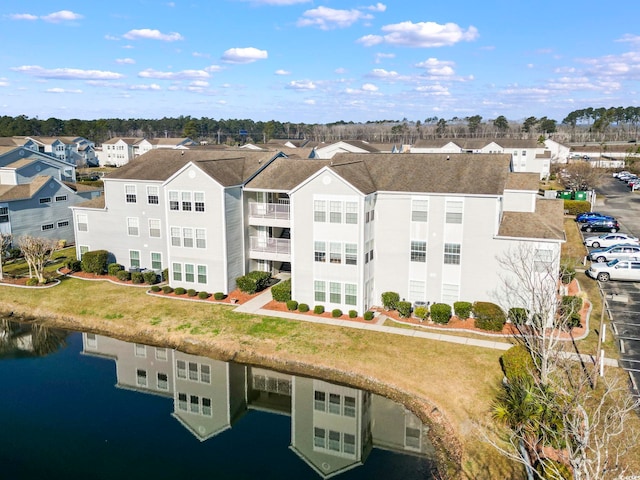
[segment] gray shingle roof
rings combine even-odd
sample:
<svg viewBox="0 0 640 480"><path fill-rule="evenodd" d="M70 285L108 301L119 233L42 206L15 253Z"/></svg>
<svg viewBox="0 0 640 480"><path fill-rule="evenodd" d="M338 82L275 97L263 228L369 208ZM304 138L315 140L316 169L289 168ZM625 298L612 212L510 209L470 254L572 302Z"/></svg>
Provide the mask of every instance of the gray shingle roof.
<svg viewBox="0 0 640 480"><path fill-rule="evenodd" d="M499 229L498 236L504 237L521 238L531 238L557 240L565 241L564 224L564 205L563 200L557 199L544 199L538 198L536 202L536 212L504 212L502 220Z"/></svg>
<svg viewBox="0 0 640 480"><path fill-rule="evenodd" d="M10 185L0 185L0 201L11 201L28 199L33 197L37 191L38 191L53 177L47 176L36 176L30 184Z"/></svg>
<svg viewBox="0 0 640 480"><path fill-rule="evenodd" d="M538 173L516 172L511 172L508 177L505 188L511 190L521 190L538 191L539 189L540 177Z"/></svg>

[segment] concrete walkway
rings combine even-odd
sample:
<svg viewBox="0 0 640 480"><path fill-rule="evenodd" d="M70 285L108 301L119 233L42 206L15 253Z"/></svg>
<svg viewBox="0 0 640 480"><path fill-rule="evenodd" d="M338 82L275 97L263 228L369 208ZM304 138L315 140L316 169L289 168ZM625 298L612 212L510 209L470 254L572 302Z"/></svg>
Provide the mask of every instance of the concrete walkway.
<svg viewBox="0 0 640 480"><path fill-rule="evenodd" d="M450 335L404 328L391 327L382 325L387 317L383 314L379 314L371 323L356 322L289 312L282 312L261 308L272 300L271 292L268 288L262 293L236 308L236 312L284 318L312 323L372 331L389 334L401 335L409 337L420 338L477 347L501 350L507 350L514 345L509 343ZM617 360L605 358L603 363L607 366L618 366ZM595 358L587 355L581 355L584 362L595 364Z"/></svg>

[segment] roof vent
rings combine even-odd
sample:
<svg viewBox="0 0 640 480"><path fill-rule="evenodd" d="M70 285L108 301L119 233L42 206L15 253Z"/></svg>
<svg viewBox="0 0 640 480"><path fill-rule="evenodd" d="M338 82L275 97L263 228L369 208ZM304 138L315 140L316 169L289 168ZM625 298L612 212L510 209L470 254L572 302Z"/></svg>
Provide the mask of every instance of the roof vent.
<svg viewBox="0 0 640 480"><path fill-rule="evenodd" d="M450 156L448 155L447 154L446 160L450 160Z"/></svg>

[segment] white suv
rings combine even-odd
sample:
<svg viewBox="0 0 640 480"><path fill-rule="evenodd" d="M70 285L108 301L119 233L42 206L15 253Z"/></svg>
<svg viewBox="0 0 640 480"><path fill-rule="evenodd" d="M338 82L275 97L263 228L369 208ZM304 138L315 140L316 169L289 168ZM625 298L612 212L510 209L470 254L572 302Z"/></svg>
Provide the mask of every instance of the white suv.
<svg viewBox="0 0 640 480"><path fill-rule="evenodd" d="M636 281L640 281L640 260L622 260L616 259L606 263L593 263L586 273L591 277L599 281L604 282L611 280Z"/></svg>

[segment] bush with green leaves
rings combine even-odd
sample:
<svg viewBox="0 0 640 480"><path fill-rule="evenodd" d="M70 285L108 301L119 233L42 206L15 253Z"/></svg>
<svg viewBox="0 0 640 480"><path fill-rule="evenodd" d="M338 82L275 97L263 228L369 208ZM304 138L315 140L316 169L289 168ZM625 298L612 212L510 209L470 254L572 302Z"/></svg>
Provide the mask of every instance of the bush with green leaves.
<svg viewBox="0 0 640 480"><path fill-rule="evenodd" d="M515 325L523 325L527 322L529 315L528 309L521 307L511 307L508 312L508 318L511 323Z"/></svg>
<svg viewBox="0 0 640 480"><path fill-rule="evenodd" d="M291 300L291 279L287 279L278 283L271 288L271 291L273 300L280 302L286 302Z"/></svg>
<svg viewBox="0 0 640 480"><path fill-rule="evenodd" d="M116 273L116 278L121 281L130 281L131 279L131 274L129 271L125 270L121 270Z"/></svg>
<svg viewBox="0 0 640 480"><path fill-rule="evenodd" d="M511 381L517 378L525 379L529 379L533 374L536 371L534 362L527 348L523 345L516 345L504 352L500 359L502 369L507 380Z"/></svg>
<svg viewBox="0 0 640 480"><path fill-rule="evenodd" d="M452 309L450 305L442 303L434 303L430 308L430 316L432 321L439 324L447 324L452 316Z"/></svg>
<svg viewBox="0 0 640 480"><path fill-rule="evenodd" d="M472 310L472 303L464 301L458 301L453 303L453 309L456 316L460 319L466 319L470 318Z"/></svg>
<svg viewBox="0 0 640 480"><path fill-rule="evenodd" d="M356 318L358 315L356 310L349 310L348 314L349 318Z"/></svg>
<svg viewBox="0 0 640 480"><path fill-rule="evenodd" d="M145 271L143 274L144 283L151 285L158 283L158 275L152 270L148 270L150 271Z"/></svg>
<svg viewBox="0 0 640 480"><path fill-rule="evenodd" d="M213 295L214 299L218 301L223 300L226 298L226 294L225 294L222 292L215 292Z"/></svg>
<svg viewBox="0 0 640 480"><path fill-rule="evenodd" d="M100 275L104 274L107 270L107 265L109 254L108 250L97 250L85 252L82 256L81 262L82 270L85 272L92 273Z"/></svg>
<svg viewBox="0 0 640 480"><path fill-rule="evenodd" d="M302 313L305 313L309 311L309 305L305 303L300 303L298 306L298 311Z"/></svg>
<svg viewBox="0 0 640 480"><path fill-rule="evenodd" d="M332 310L331 314L333 318L337 318L341 317L343 313L341 309L337 309L337 308Z"/></svg>
<svg viewBox="0 0 640 480"><path fill-rule="evenodd" d="M264 290L268 286L271 276L269 272L257 271L253 271L243 276L236 278L236 285L243 293L252 294Z"/></svg>
<svg viewBox="0 0 640 480"><path fill-rule="evenodd" d="M402 318L406 318L410 317L412 309L412 305L411 302L404 301L400 301L396 303L396 308L400 317Z"/></svg>
<svg viewBox="0 0 640 480"><path fill-rule="evenodd" d="M177 295L184 295L186 293L186 289L182 287L177 287L176 289L175 287L174 293Z"/></svg>
<svg viewBox="0 0 640 480"><path fill-rule="evenodd" d="M202 291L198 292L198 298L202 300L205 300L209 298L209 293L205 291Z"/></svg>
<svg viewBox="0 0 640 480"><path fill-rule="evenodd" d="M168 281L169 277L169 272L168 268L166 268L162 270L161 278L162 282L164 282Z"/></svg>
<svg viewBox="0 0 640 480"><path fill-rule="evenodd" d="M567 329L581 327L581 312L583 301L581 297L573 296L563 296L558 311L558 313L562 319L562 324L561 326Z"/></svg>
<svg viewBox="0 0 640 480"><path fill-rule="evenodd" d="M374 316L374 312L370 311L366 311L363 315L364 320L369 321L373 320Z"/></svg>
<svg viewBox="0 0 640 480"><path fill-rule="evenodd" d="M161 288L157 285L152 285L154 286L151 286L150 290L155 293L160 292Z"/></svg>
<svg viewBox="0 0 640 480"><path fill-rule="evenodd" d="M425 320L429 313L429 311L428 307L424 306L417 306L414 311L414 315L422 321Z"/></svg>
<svg viewBox="0 0 640 480"><path fill-rule="evenodd" d="M591 211L591 203L588 201L574 200L564 199L564 208L565 212L569 215L577 215L581 213L586 213Z"/></svg>
<svg viewBox="0 0 640 480"><path fill-rule="evenodd" d="M400 299L399 293L387 291L382 293L381 298L384 308L388 310L395 310Z"/></svg>
<svg viewBox="0 0 640 480"><path fill-rule="evenodd" d="M173 292L174 291L172 287L167 285L166 285L162 287L162 289L163 293L168 294Z"/></svg>
<svg viewBox="0 0 640 480"><path fill-rule="evenodd" d="M76 272L78 272L82 270L82 265L80 260L70 260L66 262L66 266L69 270L71 273Z"/></svg>
<svg viewBox="0 0 640 480"><path fill-rule="evenodd" d="M294 300L290 300L286 301L286 306L289 311L294 311L298 309L298 302Z"/></svg>
<svg viewBox="0 0 640 480"><path fill-rule="evenodd" d="M561 281L564 285L570 284L575 277L576 273L575 267L571 264L565 263L561 265L560 277Z"/></svg>
<svg viewBox="0 0 640 480"><path fill-rule="evenodd" d="M483 330L490 331L501 332L506 322L506 317L505 313L499 305L489 302L475 302L473 305L473 312L475 319L475 327Z"/></svg>
<svg viewBox="0 0 640 480"><path fill-rule="evenodd" d="M325 310L324 306L320 305L316 305L314 308L314 314L323 314Z"/></svg>
<svg viewBox="0 0 640 480"><path fill-rule="evenodd" d="M39 283L38 278L34 277L30 277L26 282L26 286L37 286Z"/></svg>
<svg viewBox="0 0 640 480"><path fill-rule="evenodd" d="M191 297L195 297L196 296L198 292L194 289L188 289L187 292L187 296Z"/></svg>
<svg viewBox="0 0 640 480"><path fill-rule="evenodd" d="M118 263L109 263L107 267L107 271L108 275L112 276L116 276L118 271L124 270L124 266Z"/></svg>
<svg viewBox="0 0 640 480"><path fill-rule="evenodd" d="M133 284L140 284L144 283L144 276L142 272L131 272L131 280Z"/></svg>

